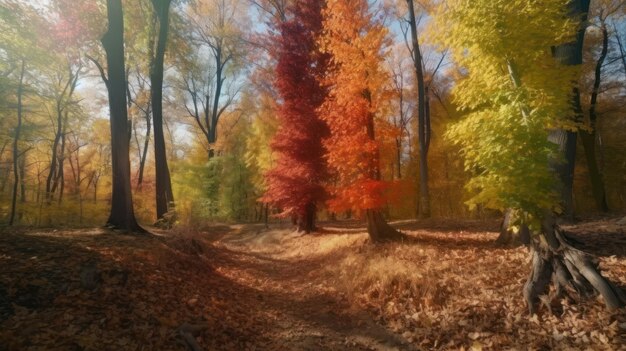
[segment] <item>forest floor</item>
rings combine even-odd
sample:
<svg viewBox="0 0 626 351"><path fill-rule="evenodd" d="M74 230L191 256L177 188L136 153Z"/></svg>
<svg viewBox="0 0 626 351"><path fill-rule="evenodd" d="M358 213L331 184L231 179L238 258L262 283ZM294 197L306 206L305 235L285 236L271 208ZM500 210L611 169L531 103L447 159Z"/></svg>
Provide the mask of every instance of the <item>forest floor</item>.
<svg viewBox="0 0 626 351"><path fill-rule="evenodd" d="M606 312L600 298L576 304L564 300L541 307L539 315L529 317L520 292L529 269L527 249L495 247L497 222L435 220L394 222L395 226L411 237L409 242L371 246L361 222L322 223L320 233L303 235L277 225L266 229L261 225L215 225L195 230L156 231L152 236L129 236L102 229L0 229L0 350L186 350L190 343L203 350L404 350L459 349L469 350L536 349L626 350L626 310ZM612 218L581 223L565 229L583 243L585 249L599 257L604 274L626 289L626 227Z"/></svg>

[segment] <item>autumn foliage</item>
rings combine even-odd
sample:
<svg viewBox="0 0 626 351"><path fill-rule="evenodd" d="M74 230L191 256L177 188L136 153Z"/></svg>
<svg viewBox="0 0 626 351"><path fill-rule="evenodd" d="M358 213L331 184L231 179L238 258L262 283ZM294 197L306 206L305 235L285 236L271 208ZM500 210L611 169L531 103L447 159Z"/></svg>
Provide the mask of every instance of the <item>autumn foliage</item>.
<svg viewBox="0 0 626 351"><path fill-rule="evenodd" d="M381 149L386 140L395 133L394 129L383 117L389 106L389 97L384 88L389 75L381 68L384 58L382 53L387 43L387 30L370 16L367 1L349 1L335 0L329 2L325 14L325 32L321 43L325 51L332 55L332 67L327 77L327 82L330 88L329 97L322 107L323 115L331 130L331 136L326 140L327 158L336 178L336 183L330 188L334 197L330 202L331 208L338 210L353 209L360 210L381 208L386 202L384 194L389 183L381 180L380 161Z"/></svg>
<svg viewBox="0 0 626 351"><path fill-rule="evenodd" d="M316 41L322 27L321 4L318 0L306 0L295 5L292 10L293 17L280 25L280 35L277 41L278 59L275 85L283 102L278 111L279 127L271 144L272 149L277 155L276 165L267 175L268 188L264 200L282 209L282 215L296 217L302 229L309 231L313 229L313 221L318 203L324 199L324 190L322 182L326 176L326 170L322 140L328 130L326 124L319 118L318 109L326 95L326 91L320 84L319 79L324 72L328 61L327 57L317 49Z"/></svg>

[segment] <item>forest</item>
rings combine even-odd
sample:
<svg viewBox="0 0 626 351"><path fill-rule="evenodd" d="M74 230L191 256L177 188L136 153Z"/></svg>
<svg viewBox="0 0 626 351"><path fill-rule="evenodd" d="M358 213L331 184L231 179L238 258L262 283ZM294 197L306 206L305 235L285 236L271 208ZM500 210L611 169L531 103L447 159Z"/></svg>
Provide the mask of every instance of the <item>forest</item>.
<svg viewBox="0 0 626 351"><path fill-rule="evenodd" d="M0 0L0 350L626 350L626 0Z"/></svg>

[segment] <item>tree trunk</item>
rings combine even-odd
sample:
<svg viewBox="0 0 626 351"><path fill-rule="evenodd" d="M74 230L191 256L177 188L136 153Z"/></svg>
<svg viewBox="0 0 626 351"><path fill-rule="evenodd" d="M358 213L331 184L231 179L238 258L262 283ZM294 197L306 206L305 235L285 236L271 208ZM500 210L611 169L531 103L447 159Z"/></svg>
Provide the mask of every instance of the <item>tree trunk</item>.
<svg viewBox="0 0 626 351"><path fill-rule="evenodd" d="M58 159L58 172L53 185L52 189L52 193L56 192L57 187L60 185L59 192L58 203L61 204L63 199L65 182L64 173L64 168L66 141L66 131L68 120L68 111L66 110L64 115L62 132L61 135L61 140L60 151Z"/></svg>
<svg viewBox="0 0 626 351"><path fill-rule="evenodd" d="M589 126L590 130L579 129L578 133L581 139L585 152L586 160L592 187L592 192L598 209L603 212L608 212L608 207L604 182L601 175L596 158L596 125L597 115L596 111L597 105L597 100L601 81L602 67L608 52L608 31L605 23L602 21L601 29L602 35L602 47L601 54L596 64L594 76L594 82L593 89L590 100L589 117Z"/></svg>
<svg viewBox="0 0 626 351"><path fill-rule="evenodd" d="M62 103L62 97L57 99L56 105L57 119L57 128L54 139L52 147L52 152L50 165L48 175L46 181L46 199L49 204L52 199L55 186L54 187L53 180L57 179L58 155L58 148L62 133L63 118L62 117L63 114L61 105Z"/></svg>
<svg viewBox="0 0 626 351"><path fill-rule="evenodd" d="M593 194L597 208L603 212L608 212L609 210L606 194L603 178L598 166L596 155L596 133L594 129L590 132L582 130L579 130L579 135L584 148Z"/></svg>
<svg viewBox="0 0 626 351"><path fill-rule="evenodd" d="M597 261L587 254L573 247L556 224L554 217L550 213L542 223L542 232L531 240L530 249L532 260L532 269L523 290L530 314L537 313L537 305L540 300L540 296L548 293L548 288L551 282L555 288L555 293L549 298L559 298L565 295L576 301L581 298L590 297L596 292L602 296L608 309L613 310L626 305L626 296L621 289L603 277L599 271ZM546 307L550 307L548 302Z"/></svg>
<svg viewBox="0 0 626 351"><path fill-rule="evenodd" d="M219 106L219 102L222 88L225 78L223 78L224 70L227 61L223 61L222 43L220 41L213 50L214 50L214 55L216 67L216 75L215 90L212 103L210 125L207 125L208 133L208 148L209 146L208 158L210 159L215 156L215 151L213 147L217 139L217 129L218 123L224 108L220 109Z"/></svg>
<svg viewBox="0 0 626 351"><path fill-rule="evenodd" d="M0 159L2 159L2 157L7 146L10 142L10 140L5 140L3 143L1 148L0 149Z"/></svg>
<svg viewBox="0 0 626 351"><path fill-rule="evenodd" d="M417 33L417 25L415 15L413 0L407 0L409 15L409 22L412 40L413 54L413 60L416 76L418 88L418 132L419 154L419 170L420 174L419 185L419 190L418 213L419 218L430 218L430 202L428 182L428 166L427 161L429 130L429 124L426 106L426 93L421 53Z"/></svg>
<svg viewBox="0 0 626 351"><path fill-rule="evenodd" d="M143 150L141 155L140 160L137 185L140 190L143 182L145 166L150 138L151 128L151 118L150 113L145 113L146 127L146 131Z"/></svg>
<svg viewBox="0 0 626 351"><path fill-rule="evenodd" d="M380 208L375 208L373 209L366 209L366 215L369 238L375 243L398 240L404 237L402 234L387 224L383 217ZM369 168L370 174L369 173L370 179L381 181L380 162L380 151L377 147ZM375 133L374 116L370 113L368 117L366 128L368 136L372 141L376 141ZM365 91L364 94L369 102L371 103L371 95L369 91ZM351 217L351 210L349 209L348 216Z"/></svg>
<svg viewBox="0 0 626 351"><path fill-rule="evenodd" d="M19 83L17 91L17 125L16 125L13 143L13 173L14 177L13 182L13 188L11 206L11 212L9 221L9 225L13 225L15 219L17 200L19 179L20 181L18 166L18 161L19 155L18 144L22 126L22 106L23 84L25 69L25 60L22 58Z"/></svg>
<svg viewBox="0 0 626 351"><path fill-rule="evenodd" d="M21 154L21 159L19 163L20 190L20 201L21 203L25 203L27 202L26 195L26 185L25 181L26 169L26 155L27 151L26 150Z"/></svg>
<svg viewBox="0 0 626 351"><path fill-rule="evenodd" d="M371 241L375 243L380 243L400 240L405 237L398 231L389 225L385 220L382 215L381 211L376 209L366 209L367 230Z"/></svg>
<svg viewBox="0 0 626 351"><path fill-rule="evenodd" d="M496 244L500 246L509 247L516 247L530 244L530 232L528 226L522 225L520 229L516 232L515 232L509 228L512 215L512 210L510 209L506 211L500 227L500 235L496 240Z"/></svg>
<svg viewBox="0 0 626 351"><path fill-rule="evenodd" d="M560 129L550 131L549 141L550 140L558 145L560 154L564 155L564 161L553 166L557 173L562 183L561 194L561 199L564 217L569 220L572 220L574 215L573 196L573 183L574 175L577 137L577 133ZM582 64L582 53L585 30L585 24L590 3L590 0L571 0L568 5L570 17L580 24L574 41L557 46L553 48L553 55L560 62L565 65L578 65ZM580 93L577 86L572 91L572 104L574 111L574 119L580 121L582 118L582 109L580 101Z"/></svg>
<svg viewBox="0 0 626 351"><path fill-rule="evenodd" d="M46 198L49 204L57 188L60 174L59 173L59 169L63 167L63 149L59 155L59 144L63 138L64 143L65 132L68 116L67 105L72 97L78 82L81 67L80 65L74 74L71 66L69 66L68 75L68 79L60 93L56 98L57 127L52 148L52 154L48 176L46 180Z"/></svg>
<svg viewBox="0 0 626 351"><path fill-rule="evenodd" d="M298 219L298 231L302 231L308 234L316 230L315 222L316 218L316 205L313 203L308 203L303 214Z"/></svg>
<svg viewBox="0 0 626 351"><path fill-rule="evenodd" d="M398 180L402 179L401 167L402 163L402 155L401 157L402 151L402 142L400 137L396 137L396 162L395 167L397 174L396 176Z"/></svg>
<svg viewBox="0 0 626 351"><path fill-rule="evenodd" d="M156 55L152 59L150 76L151 80L151 101L154 124L155 169L156 177L156 197L157 217L158 221L164 219L164 215L169 212L174 201L169 170L167 162L166 149L163 128L162 101L163 76L164 56L165 52L169 26L169 9L171 0L152 0L154 11L159 20L159 28Z"/></svg>
<svg viewBox="0 0 626 351"><path fill-rule="evenodd" d="M93 204L97 204L98 199L97 194L98 196L97 192L98 188L97 188L99 180L99 176L95 178L93 184L94 189L93 194Z"/></svg>
<svg viewBox="0 0 626 351"><path fill-rule="evenodd" d="M102 44L106 52L108 77L105 81L108 90L110 115L111 137L112 185L111 211L106 225L115 228L130 231L144 232L144 230L138 225L134 214L130 178L130 164L128 130L128 118L126 106L126 92L123 29L123 12L121 0L107 0L108 29L101 39Z"/></svg>

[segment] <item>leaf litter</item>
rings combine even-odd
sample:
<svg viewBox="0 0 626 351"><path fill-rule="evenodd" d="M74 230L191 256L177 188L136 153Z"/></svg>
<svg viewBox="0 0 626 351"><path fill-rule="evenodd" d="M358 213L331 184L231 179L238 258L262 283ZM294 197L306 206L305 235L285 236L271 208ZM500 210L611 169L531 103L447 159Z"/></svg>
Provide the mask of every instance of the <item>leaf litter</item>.
<svg viewBox="0 0 626 351"><path fill-rule="evenodd" d="M0 350L185 350L192 343L205 350L466 350L535 349L626 350L626 311L607 312L599 298L577 303L570 301L546 302L538 315L529 317L520 294L529 266L525 248L501 249L492 244L497 236L493 223L465 221L396 222L396 225L412 239L408 242L375 246L369 244L360 223L324 223L322 232L307 236L276 226L268 230L258 225L224 225L192 230L161 232L154 236L133 236L117 234L103 229L69 230L1 229L0 238ZM626 237L624 229L609 219L565 228L585 244L585 249L599 256L603 272L622 287L626 286Z"/></svg>

